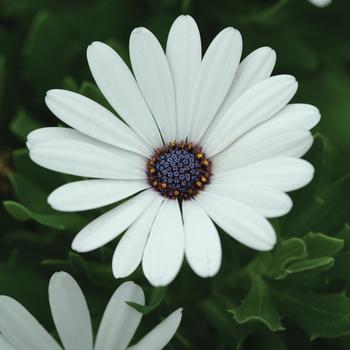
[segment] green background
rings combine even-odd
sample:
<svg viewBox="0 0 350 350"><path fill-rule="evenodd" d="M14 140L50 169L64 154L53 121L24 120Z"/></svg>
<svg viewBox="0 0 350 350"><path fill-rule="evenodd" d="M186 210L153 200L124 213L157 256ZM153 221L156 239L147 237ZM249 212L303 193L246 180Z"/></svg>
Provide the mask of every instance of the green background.
<svg viewBox="0 0 350 350"><path fill-rule="evenodd" d="M217 32L227 26L233 26L242 32L245 55L260 46L270 46L277 51L277 62L274 74L287 73L295 75L299 83L299 89L294 101L315 104L320 110L323 118L315 131L315 144L306 157L316 166L316 177L308 187L293 194L295 206L289 215L273 222L280 237L278 245L272 253L256 253L238 244L223 233L224 259L220 273L214 279L206 280L196 277L185 264L176 280L166 289L151 289L139 269L130 277L144 287L149 306L136 338L141 336L177 307L184 306L184 318L177 334L167 349L301 349L350 349L350 300L347 295L350 278L350 197L350 128L350 3L345 0L335 0L331 6L322 9L313 6L306 0L182 0L149 0L145 1L113 0L98 1L86 0L0 0L0 196L4 204L0 209L0 294L10 295L23 303L49 331L55 333L47 302L47 288L49 277L57 270L67 270L78 280L88 299L95 327L99 321L109 297L121 282L113 279L110 266L115 242L93 253L82 255L70 252L70 243L76 232L87 222L99 214L98 210L82 214L66 214L52 211L46 203L47 194L59 185L69 181L69 177L43 170L29 161L25 147L25 138L28 132L40 126L53 126L59 124L44 105L45 90L61 87L79 92L96 100L101 100L88 69L85 53L88 44L95 40L103 41L115 48L124 59L128 62L128 37L133 27L144 26L152 30L164 46L171 23L180 14L191 14L197 22L201 31L203 46L207 46Z"/></svg>

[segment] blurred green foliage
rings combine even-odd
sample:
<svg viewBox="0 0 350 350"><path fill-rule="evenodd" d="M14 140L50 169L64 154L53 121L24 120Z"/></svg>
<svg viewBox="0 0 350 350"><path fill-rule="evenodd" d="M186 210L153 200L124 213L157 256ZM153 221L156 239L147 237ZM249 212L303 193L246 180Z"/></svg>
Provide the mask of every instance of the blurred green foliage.
<svg viewBox="0 0 350 350"><path fill-rule="evenodd" d="M224 252L223 266L215 279L201 280L185 265L174 283L166 289L152 289L138 269L130 278L144 286L149 301L147 307L134 306L147 315L137 336L139 337L177 307L184 306L184 318L178 333L168 349L204 349L333 350L350 348L350 225L350 110L350 3L345 0L335 0L331 6L320 9L303 0L144 0L140 1L114 0L93 1L89 0L0 0L0 196L4 203L0 210L0 293L18 298L49 330L53 330L47 299L47 282L52 272L65 269L76 277L84 290L96 325L111 294L121 282L113 278L110 265L115 242L91 254L81 255L69 251L72 238L79 228L98 214L96 210L81 214L67 214L54 211L46 203L46 197L55 187L68 181L67 177L38 167L29 160L24 142L28 132L42 125L57 125L58 121L50 114L43 102L46 89L62 87L79 92L108 106L92 82L85 56L86 46L95 39L111 44L128 62L128 35L135 26L145 26L152 30L164 45L172 21L180 14L189 13L198 21L204 48L221 28L233 25L243 34L245 55L259 46L271 46L276 50L278 59L275 73L291 73L297 77L300 86L295 101L311 103L320 108L322 116L313 147L307 156L316 167L316 177L309 186L293 194L294 208L290 214L273 223L278 229L279 243L271 253L256 253L236 243L225 234L221 235Z"/></svg>

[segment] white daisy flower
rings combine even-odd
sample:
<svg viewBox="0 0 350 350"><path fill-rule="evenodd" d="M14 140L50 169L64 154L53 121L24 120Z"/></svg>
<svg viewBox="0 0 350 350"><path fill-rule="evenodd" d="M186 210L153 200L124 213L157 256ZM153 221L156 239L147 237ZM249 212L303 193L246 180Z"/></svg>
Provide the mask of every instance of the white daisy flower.
<svg viewBox="0 0 350 350"><path fill-rule="evenodd" d="M180 323L183 309L179 309L171 314L142 339L134 345L128 346L142 318L142 314L137 311L127 304L129 301L144 305L145 297L141 288L133 282L125 282L115 291L106 308L94 343L90 315L85 298L78 284L68 273L60 272L52 276L49 286L49 301L53 319L62 344L63 349L55 340L23 306L15 300L6 296L0 296L0 349L5 350L122 350L159 350L164 348L174 335Z"/></svg>
<svg viewBox="0 0 350 350"><path fill-rule="evenodd" d="M272 249L276 241L274 229L267 219L282 216L292 208L292 202L286 192L295 190L307 184L313 178L313 168L307 161L299 159L311 146L313 139L309 130L319 122L319 112L314 106L303 104L288 104L297 90L297 83L294 77L287 75L270 76L276 60L275 52L266 46L249 54L240 64L242 41L240 33L232 28L223 29L214 39L202 57L201 39L196 23L191 16L179 16L171 27L165 53L154 35L145 28L136 28L130 36L130 56L133 74L114 50L101 42L92 42L87 51L88 62L97 85L123 121L95 102L78 94L63 90L52 90L47 93L46 102L51 111L60 119L73 128L43 128L28 134L28 144L31 159L39 165L60 172L97 179L73 182L60 187L49 196L48 201L53 208L63 211L78 211L101 207L125 199L129 199L96 219L80 231L72 243L72 248L79 252L89 252L102 246L126 231L116 249L113 260L113 271L116 278L129 276L141 262L145 275L153 286L167 285L176 277L185 256L192 269L201 277L215 276L221 264L221 244L215 223L236 240L253 249L264 251Z"/></svg>
<svg viewBox="0 0 350 350"><path fill-rule="evenodd" d="M309 2L318 7L325 7L331 4L332 0L309 0Z"/></svg>

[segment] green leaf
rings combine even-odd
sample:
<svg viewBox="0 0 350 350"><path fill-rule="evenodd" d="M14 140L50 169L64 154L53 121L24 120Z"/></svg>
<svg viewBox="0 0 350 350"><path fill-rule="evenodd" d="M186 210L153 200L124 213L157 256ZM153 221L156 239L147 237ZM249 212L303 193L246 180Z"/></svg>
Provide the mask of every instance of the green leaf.
<svg viewBox="0 0 350 350"><path fill-rule="evenodd" d="M306 243L307 247L308 256L313 258L320 257L333 257L343 249L344 243L343 239L336 238L325 235L321 233L309 233L303 237L304 242Z"/></svg>
<svg viewBox="0 0 350 350"><path fill-rule="evenodd" d="M291 238L284 241L278 246L275 249L270 255L268 261L263 269L265 274L272 278L278 279L282 279L287 276L286 267L293 262L307 257L307 248L305 243L302 239L296 238Z"/></svg>
<svg viewBox="0 0 350 350"><path fill-rule="evenodd" d="M277 287L274 291L274 295L281 309L287 318L291 320L301 327L310 336L311 340L320 337L332 338L347 335L350 331L350 299L341 293L337 294L318 294L313 292L291 289L292 288L277 290Z"/></svg>
<svg viewBox="0 0 350 350"><path fill-rule="evenodd" d="M6 61L4 56L2 55L0 55L0 114L2 111L2 107L4 95L5 79L5 71ZM1 113L0 115L0 120L1 118Z"/></svg>
<svg viewBox="0 0 350 350"><path fill-rule="evenodd" d="M317 272L321 272L327 270L334 265L334 258L330 257L321 257L319 258L313 258L295 262L290 265L286 268L286 272L290 274L291 274L312 270L316 270L317 268Z"/></svg>
<svg viewBox="0 0 350 350"><path fill-rule="evenodd" d="M32 210L39 212L47 212L52 210L47 203L47 198L48 194L41 189L41 188L31 181L23 176L18 174L11 174L10 179L14 192L17 198L22 204L26 206Z"/></svg>
<svg viewBox="0 0 350 350"><path fill-rule="evenodd" d="M239 307L228 310L234 317L237 322L241 324L254 321L261 322L272 331L284 330L284 328L281 322L281 317L276 308L270 293L268 284L258 275L253 275L251 287L247 295L242 303Z"/></svg>
<svg viewBox="0 0 350 350"><path fill-rule="evenodd" d="M51 191L64 183L63 176L59 173L48 170L35 164L29 157L27 149L18 149L13 152L13 160L14 166L17 172L21 174L30 180L34 183L38 184L49 193Z"/></svg>
<svg viewBox="0 0 350 350"><path fill-rule="evenodd" d="M165 297L167 291L167 287L160 287L156 288L153 288L148 305L144 305L138 304L134 302L127 302L128 306L129 305L141 313L145 315L146 315L153 311L154 310L161 304Z"/></svg>
<svg viewBox="0 0 350 350"><path fill-rule="evenodd" d="M101 92L96 85L90 82L84 81L86 82L83 82L79 90L79 93L93 100L108 109L113 111L113 110Z"/></svg>
<svg viewBox="0 0 350 350"><path fill-rule="evenodd" d="M339 179L327 187L320 193L312 197L311 199L306 205L303 211L296 217L292 215L283 227L287 234L303 234L309 231L322 231L327 232L338 231L350 217L350 174L349 174Z"/></svg>
<svg viewBox="0 0 350 350"><path fill-rule="evenodd" d="M41 127L42 125L38 122L29 116L27 112L22 108L20 108L17 112L15 116L10 125L11 130L20 140L25 141L28 134L32 131Z"/></svg>
<svg viewBox="0 0 350 350"><path fill-rule="evenodd" d="M14 201L4 201L4 206L7 211L12 217L21 222L26 221L33 220L45 226L61 230L77 230L81 228L88 223L85 218L77 214L56 212L52 210L52 213L37 213L31 210L19 203Z"/></svg>

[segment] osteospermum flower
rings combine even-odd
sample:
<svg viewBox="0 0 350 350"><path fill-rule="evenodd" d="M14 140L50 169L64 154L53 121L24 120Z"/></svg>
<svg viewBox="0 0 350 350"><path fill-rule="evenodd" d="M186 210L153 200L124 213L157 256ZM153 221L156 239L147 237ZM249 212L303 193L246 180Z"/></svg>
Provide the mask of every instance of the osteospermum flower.
<svg viewBox="0 0 350 350"><path fill-rule="evenodd" d="M90 315L86 301L82 292L76 281L68 273L60 272L52 276L49 286L49 298L52 316L64 350L159 350L166 346L176 332L182 317L182 309L176 310L136 344L129 347L128 346L142 318L142 314L131 307L125 302L133 302L144 305L145 297L141 288L133 282L125 282L118 288L111 298L107 306L97 333L96 340L94 345ZM0 296L0 350L62 350L62 348L56 341L20 303L8 296Z"/></svg>
<svg viewBox="0 0 350 350"><path fill-rule="evenodd" d="M134 75L114 50L100 42L91 43L87 51L88 62L97 85L121 119L90 99L69 91L52 90L47 93L46 102L51 111L60 119L73 128L43 128L28 134L28 144L31 159L44 167L65 173L97 179L73 182L60 187L49 196L48 201L54 209L65 211L78 211L101 207L125 199L129 199L96 219L80 231L72 243L72 248L79 252L92 251L111 241L126 230L116 249L113 260L114 277L125 277L134 271L142 260L144 274L154 286L166 285L177 275L185 255L189 264L198 275L205 277L216 275L221 263L221 247L218 232L214 222L236 240L253 249L264 251L272 249L276 241L274 229L267 219L284 215L292 208L292 201L286 193L308 184L313 175L313 168L307 161L299 159L311 146L313 138L309 131L319 120L319 112L314 106L303 104L288 104L297 90L297 83L294 77L287 75L270 76L277 57L272 49L264 47L253 52L240 63L242 44L241 34L233 28L223 29L214 39L203 56L199 31L194 20L188 16L180 16L171 27L165 53L154 35L145 28L136 28L130 36L130 57Z"/></svg>

